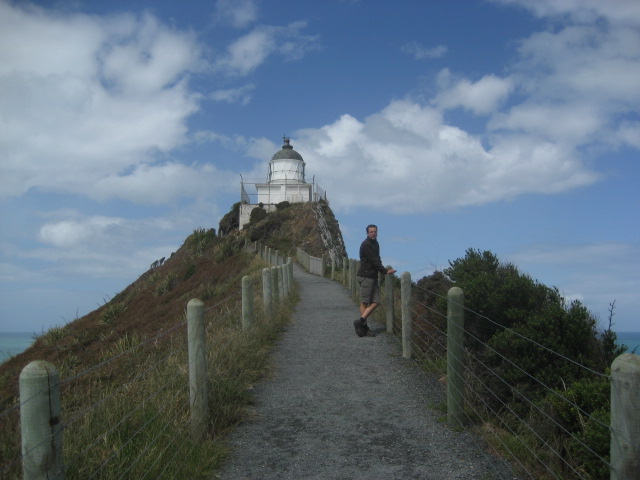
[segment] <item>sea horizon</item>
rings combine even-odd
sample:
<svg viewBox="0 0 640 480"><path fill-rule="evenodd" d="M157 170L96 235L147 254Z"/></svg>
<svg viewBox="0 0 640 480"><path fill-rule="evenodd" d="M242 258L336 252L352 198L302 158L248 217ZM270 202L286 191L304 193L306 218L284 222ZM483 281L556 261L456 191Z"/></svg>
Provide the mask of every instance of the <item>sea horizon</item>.
<svg viewBox="0 0 640 480"><path fill-rule="evenodd" d="M0 363L5 361L14 356L23 352L33 344L35 335L33 332L0 332ZM640 354L640 331L622 331L616 333L618 345L626 345L628 348L626 353L633 353Z"/></svg>
<svg viewBox="0 0 640 480"><path fill-rule="evenodd" d="M32 345L35 340L33 332L0 332L0 363L1 363L18 354L23 352Z"/></svg>

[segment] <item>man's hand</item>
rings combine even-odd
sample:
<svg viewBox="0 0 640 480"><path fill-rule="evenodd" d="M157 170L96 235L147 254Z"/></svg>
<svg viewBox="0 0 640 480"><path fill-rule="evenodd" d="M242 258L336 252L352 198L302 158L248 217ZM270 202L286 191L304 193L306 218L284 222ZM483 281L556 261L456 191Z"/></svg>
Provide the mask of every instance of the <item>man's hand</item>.
<svg viewBox="0 0 640 480"><path fill-rule="evenodd" d="M392 269L388 269L387 272L387 274L392 274L396 273L396 270Z"/></svg>

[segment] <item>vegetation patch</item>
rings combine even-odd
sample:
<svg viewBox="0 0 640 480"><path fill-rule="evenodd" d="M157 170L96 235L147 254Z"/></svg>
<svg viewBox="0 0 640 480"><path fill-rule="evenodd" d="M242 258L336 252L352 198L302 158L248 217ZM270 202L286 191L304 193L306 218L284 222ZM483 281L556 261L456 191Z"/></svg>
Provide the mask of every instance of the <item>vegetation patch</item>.
<svg viewBox="0 0 640 480"><path fill-rule="evenodd" d="M556 288L546 286L521 273L515 265L502 262L491 252L469 249L464 257L450 262L448 268L417 281L413 287L416 316L413 329L415 354L423 368L446 382L446 346L447 292L454 285L463 288L465 301L465 419L500 453L513 460L514 468L523 468L524 475L539 479L556 478L575 478L576 471L591 479L608 479L610 390L610 364L627 349L617 346L615 332L611 329L614 303L612 301L608 329L599 332L597 319L578 301L567 302ZM394 290L395 312L399 315L399 292ZM400 318L395 318L394 331L399 332Z"/></svg>
<svg viewBox="0 0 640 480"><path fill-rule="evenodd" d="M174 272L169 272L164 278L155 285L154 295L159 296L163 295L172 290L176 286L177 282L177 276Z"/></svg>
<svg viewBox="0 0 640 480"><path fill-rule="evenodd" d="M107 304L102 315L102 322L108 325L113 325L116 319L127 309L127 305L122 301L113 301Z"/></svg>

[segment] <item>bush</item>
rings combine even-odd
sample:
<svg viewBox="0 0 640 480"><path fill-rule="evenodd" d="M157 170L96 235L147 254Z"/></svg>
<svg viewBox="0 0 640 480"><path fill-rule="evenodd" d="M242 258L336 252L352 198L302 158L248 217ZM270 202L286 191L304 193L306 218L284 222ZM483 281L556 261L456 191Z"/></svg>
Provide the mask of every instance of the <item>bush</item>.
<svg viewBox="0 0 640 480"><path fill-rule="evenodd" d="M102 317L102 322L107 325L112 325L118 316L122 313L127 309L127 305L123 302L112 302L106 307Z"/></svg>
<svg viewBox="0 0 640 480"><path fill-rule="evenodd" d="M154 292L154 296L160 296L168 292L174 288L177 283L177 277L175 273L171 272L161 280L156 286Z"/></svg>
<svg viewBox="0 0 640 480"><path fill-rule="evenodd" d="M473 386L480 409L497 413L496 418L512 432L519 432L518 419L524 419L538 432L525 440L531 451L545 450L548 443L570 454L566 464L557 465L558 471L564 471L566 465L589 474L588 478L607 478L607 468L600 458L607 458L609 446L608 415L610 405L608 380L605 374L612 358L620 350L615 347L615 333L609 330L602 334L597 333L597 319L578 300L567 304L557 288L548 287L519 272L514 265L500 262L492 252L468 249L464 258L453 261L443 272L465 292L465 342L474 358L469 364ZM603 373L602 377L594 379L594 371ZM539 439L544 439L545 445L539 444ZM505 417L499 412L506 412L510 413ZM540 413L547 412L549 417Z"/></svg>
<svg viewBox="0 0 640 480"><path fill-rule="evenodd" d="M239 215L241 202L236 202L232 207L230 211L220 220L219 227L219 232L220 236L227 236L230 232L239 228Z"/></svg>
<svg viewBox="0 0 640 480"><path fill-rule="evenodd" d="M190 248L194 257L200 257L209 247L215 243L216 238L215 229L206 230L203 228L194 229L194 230L191 236L189 236L186 242Z"/></svg>
<svg viewBox="0 0 640 480"><path fill-rule="evenodd" d="M249 225L253 225L267 217L267 213L263 208L257 207L251 211Z"/></svg>

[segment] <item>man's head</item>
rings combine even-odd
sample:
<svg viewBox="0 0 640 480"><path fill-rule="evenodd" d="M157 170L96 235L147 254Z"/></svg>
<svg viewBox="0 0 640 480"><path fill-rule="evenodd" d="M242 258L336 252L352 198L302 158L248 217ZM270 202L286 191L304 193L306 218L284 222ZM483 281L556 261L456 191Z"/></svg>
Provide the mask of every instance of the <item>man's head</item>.
<svg viewBox="0 0 640 480"><path fill-rule="evenodd" d="M377 239L377 231L378 229L376 225L371 224L366 227L366 229L368 238L375 239L373 240Z"/></svg>

